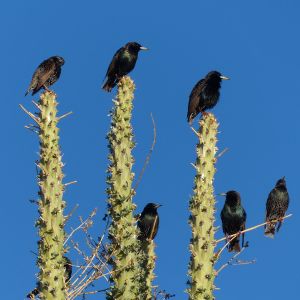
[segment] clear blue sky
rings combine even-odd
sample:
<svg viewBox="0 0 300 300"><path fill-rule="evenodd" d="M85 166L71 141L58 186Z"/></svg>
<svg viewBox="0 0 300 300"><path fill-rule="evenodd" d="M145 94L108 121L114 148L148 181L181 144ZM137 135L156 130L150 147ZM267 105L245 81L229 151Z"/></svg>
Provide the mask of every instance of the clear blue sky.
<svg viewBox="0 0 300 300"><path fill-rule="evenodd" d="M240 259L258 259L255 265L230 267L223 271L215 283L222 289L216 292L217 299L296 299L298 294L299 246L299 171L299 68L299 8L299 1L142 1L60 1L10 1L1 4L0 16L1 36L1 82L2 90L1 163L1 226L2 230L1 257L1 298L6 299L22 299L35 283L35 257L29 250L36 251L37 234L34 225L37 215L36 207L27 200L37 198L36 172L34 162L38 157L38 139L23 127L31 121L18 107L19 102L33 110L30 97L23 97L35 68L44 59L53 55L62 55L66 60L60 80L53 88L59 96L61 114L72 110L75 114L61 122L61 141L67 181L78 180L78 184L69 187L65 195L68 212L79 202L78 214L85 216L95 207L100 208L94 231L101 234L104 225L101 220L106 208L105 181L107 162L107 142L105 138L110 122L108 115L115 92L108 94L99 89L114 51L128 41L138 41L152 50L141 53L135 69L131 74L137 85L133 123L137 145L134 151L136 174L140 171L152 141L151 111L156 121L157 129L157 144L150 163L137 192L136 200L139 212L148 201L164 204L160 210L161 224L157 239L157 283L169 292L176 294L176 299L185 299L190 231L188 224L188 201L192 192L194 171L190 165L195 159L195 137L186 121L186 113L188 96L194 84L210 70L218 70L232 79L223 83L220 102L213 111L220 122L219 149L231 148L218 163L215 185L216 194L232 189L239 190L248 216L247 225L254 225L263 222L266 198L278 178L285 174L291 200L289 211L294 214L284 225L274 240L265 238L261 229L246 235L251 247L241 255ZM224 200L218 197L217 225L221 225L219 215ZM68 226L74 226L78 223L75 215ZM90 299L104 299L104 296L90 296ZM226 254L222 257L224 262L230 257Z"/></svg>

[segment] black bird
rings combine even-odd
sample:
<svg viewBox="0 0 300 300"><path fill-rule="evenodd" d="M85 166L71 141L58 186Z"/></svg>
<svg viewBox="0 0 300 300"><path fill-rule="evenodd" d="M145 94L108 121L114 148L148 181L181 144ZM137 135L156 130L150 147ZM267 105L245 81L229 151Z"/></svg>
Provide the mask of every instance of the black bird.
<svg viewBox="0 0 300 300"><path fill-rule="evenodd" d="M135 66L138 56L139 50L148 50L147 48L142 46L136 42L129 42L117 51L114 56L108 68L106 75L106 80L102 87L105 91L110 92L116 85L122 76L124 76L131 72Z"/></svg>
<svg viewBox="0 0 300 300"><path fill-rule="evenodd" d="M139 239L144 241L149 240L153 240L155 237L157 233L159 226L159 216L157 210L161 205L159 204L152 203L148 203L144 208L138 219L137 225L140 231L139 238Z"/></svg>
<svg viewBox="0 0 300 300"><path fill-rule="evenodd" d="M25 94L25 96L32 91L32 95L36 94L41 88L48 89L48 87L55 83L59 78L61 73L61 67L65 62L63 58L59 56L54 56L45 60L38 66L33 75L31 82L27 91Z"/></svg>
<svg viewBox="0 0 300 300"><path fill-rule="evenodd" d="M224 206L221 212L221 216L222 224L223 231L226 236L234 234L239 232L245 229L246 213L244 209L241 204L241 198L239 193L235 191L229 191L225 194L226 198ZM229 247L229 252L234 251L239 252L240 250L239 236L238 236L230 242ZM242 247L244 247L244 234L242 234Z"/></svg>
<svg viewBox="0 0 300 300"><path fill-rule="evenodd" d="M68 286L68 284L72 276L72 263L70 259L68 257L64 256L63 257L64 261L65 273L65 281ZM31 299L35 299L36 296L38 296L39 292L38 288L36 288L30 292L26 297L26 298Z"/></svg>
<svg viewBox="0 0 300 300"><path fill-rule="evenodd" d="M200 112L204 114L206 110L214 107L217 103L219 99L220 94L219 90L221 86L221 80L228 80L229 78L224 76L217 71L212 71L207 74L205 78L197 82L192 91L189 97L189 102L188 106L187 119L190 124L191 124L193 120Z"/></svg>
<svg viewBox="0 0 300 300"><path fill-rule="evenodd" d="M282 225L282 220L288 208L289 202L289 196L286 185L285 176L284 178L279 179L274 187L269 194L266 204L266 222L269 222L273 220L280 220L275 223L270 223L265 225L265 235L272 238L274 237L276 224L277 226L277 233Z"/></svg>

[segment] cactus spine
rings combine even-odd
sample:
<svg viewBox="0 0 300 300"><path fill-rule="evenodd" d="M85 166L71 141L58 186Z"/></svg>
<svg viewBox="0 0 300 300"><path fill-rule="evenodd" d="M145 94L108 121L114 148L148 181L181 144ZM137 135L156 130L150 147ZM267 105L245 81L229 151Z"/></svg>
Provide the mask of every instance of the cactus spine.
<svg viewBox="0 0 300 300"><path fill-rule="evenodd" d="M107 190L108 198L108 212L111 218L111 223L109 231L110 246L109 251L112 257L111 262L112 268L111 277L112 285L110 290L107 294L107 300L113 300L124 299L128 300L135 299L139 299L140 295L139 284L140 279L139 274L138 257L139 242L137 238L137 232L136 221L133 213L135 206L132 201L133 194L132 183L134 175L132 172L133 158L131 153L134 146L131 119L135 86L130 77L125 76L118 82L118 90L114 108L112 114L111 128L108 137L110 154L109 155L110 165L108 169L108 173L107 182L109 186Z"/></svg>
<svg viewBox="0 0 300 300"><path fill-rule="evenodd" d="M39 171L38 180L39 178L39 212L40 216L36 224L38 225L40 239L38 243L39 252L38 257L38 264L40 271L38 277L38 283L39 297L44 300L61 300L66 299L66 286L64 280L65 269L63 256L64 252L63 244L65 235L64 228L64 220L63 211L65 204L63 200L63 196L64 186L62 182L63 177L62 168L63 165L59 145L59 130L57 126L59 119L57 116L57 107L56 96L54 93L46 91L40 97L38 107L40 111L38 117L36 117L39 127L38 131L40 142L40 159L38 163Z"/></svg>
<svg viewBox="0 0 300 300"><path fill-rule="evenodd" d="M217 133L218 124L213 114L209 113L204 115L199 123L200 127L198 134L199 140L197 147L197 157L195 165L196 171L193 194L190 200L189 206L191 215L189 220L192 231L192 236L190 244L190 250L191 254L189 267L190 285L188 291L190 300L210 300L214 299L213 293L214 287L214 240L215 229L214 225L215 203L213 184L215 170Z"/></svg>

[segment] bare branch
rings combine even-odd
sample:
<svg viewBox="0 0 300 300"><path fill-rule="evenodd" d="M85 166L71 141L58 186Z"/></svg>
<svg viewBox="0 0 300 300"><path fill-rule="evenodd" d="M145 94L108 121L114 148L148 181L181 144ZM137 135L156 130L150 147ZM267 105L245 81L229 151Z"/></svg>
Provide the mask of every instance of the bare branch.
<svg viewBox="0 0 300 300"><path fill-rule="evenodd" d="M256 260L246 261L241 261L236 259L247 247L248 246L244 246L241 250L241 251L236 253L224 264L217 270L215 275L218 276L221 271L230 265L241 265L252 264L256 262Z"/></svg>
<svg viewBox="0 0 300 300"><path fill-rule="evenodd" d="M150 115L152 120L153 128L153 140L152 145L145 160L143 167L133 188L133 189L135 193L141 181L147 166L148 165L152 154L156 143L156 126L152 113Z"/></svg>
<svg viewBox="0 0 300 300"><path fill-rule="evenodd" d="M267 225L265 224L276 223L292 216L292 214L289 214L280 219L270 221L266 222L263 223L249 228L244 230L228 236L217 240L215 243L218 243L225 240L229 238L234 238L240 235L240 234L254 230L258 228Z"/></svg>

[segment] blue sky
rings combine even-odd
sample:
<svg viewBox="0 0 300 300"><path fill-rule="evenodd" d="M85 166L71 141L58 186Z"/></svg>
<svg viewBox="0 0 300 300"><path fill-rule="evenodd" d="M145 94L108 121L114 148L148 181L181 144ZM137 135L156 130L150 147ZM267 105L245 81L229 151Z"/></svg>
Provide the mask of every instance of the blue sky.
<svg viewBox="0 0 300 300"><path fill-rule="evenodd" d="M52 55L60 55L65 58L61 79L53 87L59 97L61 114L72 110L74 114L60 123L61 143L67 181L78 180L78 184L69 187L65 195L68 213L78 202L80 207L68 226L76 226L78 215L86 216L97 206L99 211L93 232L101 234L105 225L101 219L106 209L105 180L107 163L107 142L105 138L110 122L108 115L115 92L108 94L99 89L114 51L129 41L137 41L151 49L141 53L135 69L131 74L137 86L133 121L136 142L134 171L139 173L152 142L152 126L150 116L152 111L157 127L157 143L149 166L138 189L135 200L139 212L148 201L164 204L160 210L161 224L156 240L157 252L156 282L163 289L176 294L176 299L186 299L187 266L189 258L188 248L190 229L187 223L189 198L192 193L194 170L189 164L195 160L196 138L185 121L188 96L194 84L210 70L218 70L232 79L223 83L220 101L213 111L220 122L219 149L231 149L218 161L215 185L216 194L234 188L241 193L243 204L248 214L247 226L263 222L266 198L278 178L285 175L291 200L289 210L294 216L286 221L274 240L264 238L262 228L246 235L251 246L239 258L258 260L254 265L229 267L222 272L216 282L220 290L216 292L217 299L295 299L297 294L299 261L298 256L299 242L297 229L300 225L297 212L300 208L298 186L299 150L299 52L299 3L295 1L157 1L142 3L138 1L47 1L11 1L1 4L0 16L1 36L1 48L2 124L0 128L2 141L0 160L2 197L1 214L2 241L1 254L2 260L1 285L5 287L1 293L3 299L22 299L35 283L35 257L30 251L36 251L37 232L34 223L37 217L36 207L27 200L37 198L36 172L34 163L37 159L38 139L23 127L31 121L18 107L19 102L33 110L29 97L23 97L34 70L41 61ZM224 200L218 197L216 225L220 225L219 214ZM230 256L226 254L222 257L224 263ZM89 298L104 299L104 295ZM76 260L74 251L70 256ZM223 236L220 230L216 236Z"/></svg>

